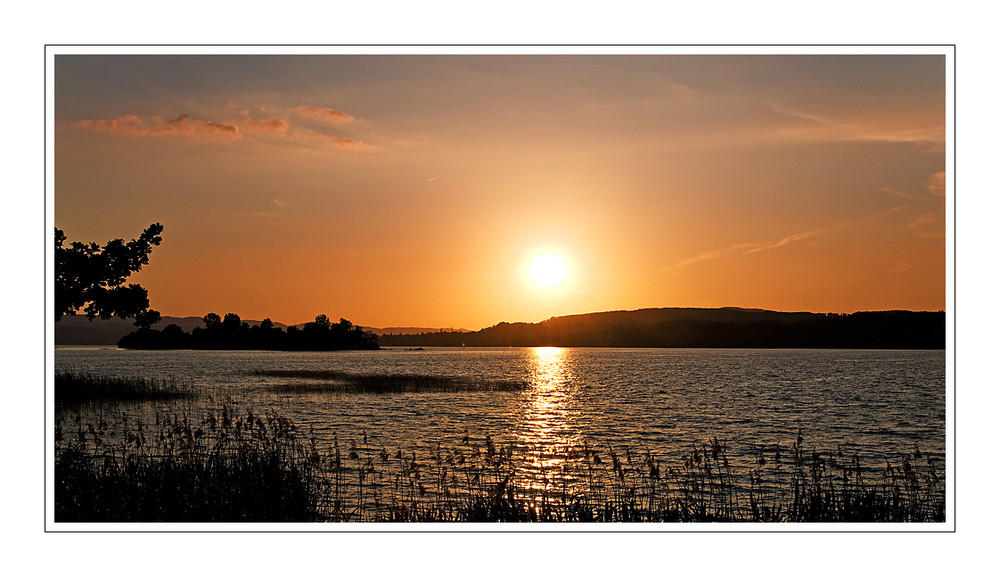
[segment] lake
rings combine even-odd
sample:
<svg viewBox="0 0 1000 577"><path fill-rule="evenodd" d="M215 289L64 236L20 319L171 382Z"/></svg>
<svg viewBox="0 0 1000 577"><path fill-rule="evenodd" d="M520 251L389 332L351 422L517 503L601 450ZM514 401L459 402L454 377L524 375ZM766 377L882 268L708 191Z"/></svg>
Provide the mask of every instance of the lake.
<svg viewBox="0 0 1000 577"><path fill-rule="evenodd" d="M734 463L749 463L758 447L789 446L801 430L804 447L856 454L873 469L916 449L938 461L943 474L945 450L945 351L532 348L392 350L329 352L214 351L149 351L69 347L55 350L55 369L102 375L172 377L182 384L190 384L200 395L186 404L215 404L225 397L252 404L257 409L274 408L304 430L311 427L322 443L366 437L369 444L407 451L457 443L466 433L492 435L495 440L546 455L570 447L613 447L648 451L668 461L679 459L694 446L715 438L726 443ZM416 375L458 377L474 380L518 380L528 383L524 390L379 394L282 391L282 387L311 379L261 376L255 370L333 370L349 374ZM541 458L537 463L539 473L551 475Z"/></svg>

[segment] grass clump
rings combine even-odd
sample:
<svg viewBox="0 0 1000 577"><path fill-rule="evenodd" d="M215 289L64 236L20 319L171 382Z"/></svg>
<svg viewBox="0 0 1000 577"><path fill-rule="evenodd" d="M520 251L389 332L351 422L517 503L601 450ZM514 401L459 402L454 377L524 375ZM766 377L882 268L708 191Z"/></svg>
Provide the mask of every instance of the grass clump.
<svg viewBox="0 0 1000 577"><path fill-rule="evenodd" d="M480 380L465 378L407 374L354 374L328 370L255 370L252 375L296 379L311 379L317 382L307 382L285 383L277 385L273 388L286 392L306 393L323 392L332 392L378 394L388 394L434 392L466 392L470 391L497 392L526 390L530 384L524 381L502 380Z"/></svg>
<svg viewBox="0 0 1000 577"><path fill-rule="evenodd" d="M57 406L76 405L86 403L99 403L113 401L126 401L176 399L191 395L190 390L181 388L174 379L162 379L135 377L107 376L97 376L89 374L61 371L54 374L54 399Z"/></svg>
<svg viewBox="0 0 1000 577"><path fill-rule="evenodd" d="M239 417L230 407L210 412L196 424L186 415L170 416L157 413L154 426L124 419L114 428L101 418L96 425L77 423L77 429L67 436L60 421L56 431L55 488L55 520L61 522L240 522L317 521L324 486L317 474L315 446L301 441L290 421L271 411L262 417L250 411Z"/></svg>

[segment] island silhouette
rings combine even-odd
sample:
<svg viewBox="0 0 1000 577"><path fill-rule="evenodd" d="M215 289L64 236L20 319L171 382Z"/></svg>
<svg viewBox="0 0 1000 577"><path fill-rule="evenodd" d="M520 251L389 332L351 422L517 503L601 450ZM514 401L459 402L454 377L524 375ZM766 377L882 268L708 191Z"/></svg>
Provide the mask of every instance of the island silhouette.
<svg viewBox="0 0 1000 577"><path fill-rule="evenodd" d="M305 323L301 328L294 326L283 328L277 326L268 318L253 326L241 320L237 313L227 313L223 318L214 312L203 316L205 326L186 332L177 324L169 324L161 330L142 328L121 338L118 343L119 347L129 349L190 349L213 350L279 350L302 351L351 350L369 350L378 349L378 337L342 318L335 324L324 314L318 315L313 322Z"/></svg>

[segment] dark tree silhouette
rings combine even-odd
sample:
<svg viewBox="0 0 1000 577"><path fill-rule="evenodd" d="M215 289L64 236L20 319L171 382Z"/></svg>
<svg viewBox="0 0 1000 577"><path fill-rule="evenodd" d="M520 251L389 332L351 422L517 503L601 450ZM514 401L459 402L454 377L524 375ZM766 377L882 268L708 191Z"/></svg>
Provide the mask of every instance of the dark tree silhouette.
<svg viewBox="0 0 1000 577"><path fill-rule="evenodd" d="M162 330L142 329L125 336L118 343L120 347L134 349L171 349L186 348L204 350L292 350L297 351L374 350L379 348L377 335L354 325L343 317L334 325L326 315L317 315L315 322L305 323L301 329L291 325L283 330L266 317L259 325L251 326L235 313L227 313L223 318L212 312L203 317L205 328L193 328L190 334L183 331L179 326L171 325Z"/></svg>
<svg viewBox="0 0 1000 577"><path fill-rule="evenodd" d="M211 329L221 324L221 318L218 314L214 313L209 313L202 318L206 325L206 328Z"/></svg>
<svg viewBox="0 0 1000 577"><path fill-rule="evenodd" d="M59 321L63 315L75 315L82 308L90 321L95 318L108 319L112 317L128 318L135 317L135 326L148 327L160 321L160 312L150 309L147 290L137 284L123 285L128 277L148 262L148 256L153 247L160 244L163 226L157 222L143 231L139 238L125 242L121 239L113 239L102 247L95 243L72 242L68 247L63 245L67 236L59 229L55 228L55 320Z"/></svg>
<svg viewBox="0 0 1000 577"><path fill-rule="evenodd" d="M234 313L228 313L223 317L222 324L222 328L228 331L236 331L240 329L241 325L241 319L238 314Z"/></svg>

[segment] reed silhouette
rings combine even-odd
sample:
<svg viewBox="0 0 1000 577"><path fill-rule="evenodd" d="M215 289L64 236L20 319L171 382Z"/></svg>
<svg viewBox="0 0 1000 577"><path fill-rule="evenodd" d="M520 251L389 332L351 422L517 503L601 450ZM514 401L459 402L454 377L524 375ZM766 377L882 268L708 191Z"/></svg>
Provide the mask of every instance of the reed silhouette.
<svg viewBox="0 0 1000 577"><path fill-rule="evenodd" d="M315 435L272 410L262 413L227 402L198 412L156 410L151 423L133 419L118 411L58 412L55 433L55 520L62 522L134 521L525 522L940 522L945 520L944 480L939 478L934 460L916 449L872 478L857 455L807 449L800 434L787 446L757 447L755 463L750 467L730 464L727 444L714 438L693 447L679 462L662 462L649 451L590 446L565 447L558 453L559 481L541 484L532 476L530 463L539 456L529 449L499 443L488 434L465 434L460 442L423 451L393 449L371 443L365 430L358 439L335 440L324 451Z"/></svg>

